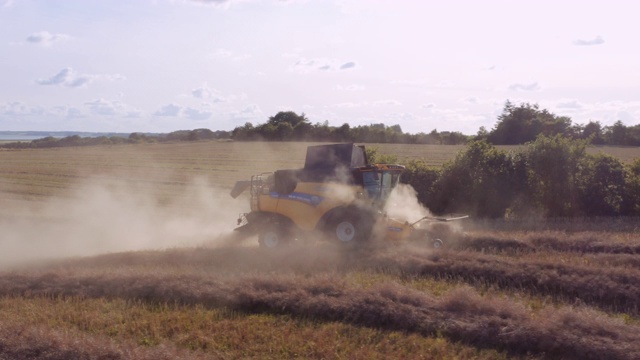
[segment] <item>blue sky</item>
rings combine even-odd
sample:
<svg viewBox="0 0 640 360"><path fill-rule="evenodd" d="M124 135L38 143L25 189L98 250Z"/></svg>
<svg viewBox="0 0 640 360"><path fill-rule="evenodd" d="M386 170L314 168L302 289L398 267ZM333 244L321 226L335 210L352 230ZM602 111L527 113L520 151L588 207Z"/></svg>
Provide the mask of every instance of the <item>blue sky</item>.
<svg viewBox="0 0 640 360"><path fill-rule="evenodd" d="M575 124L596 121L608 126L619 120L628 125L640 124L640 6L633 1L495 1L489 1L273 0L0 0L0 130L159 132L200 128L230 130L247 122L262 123L279 111L303 112L312 123L328 121L332 125L399 124L405 132L456 131L474 135L482 125L491 130L506 101L536 103L557 115L569 116Z"/></svg>

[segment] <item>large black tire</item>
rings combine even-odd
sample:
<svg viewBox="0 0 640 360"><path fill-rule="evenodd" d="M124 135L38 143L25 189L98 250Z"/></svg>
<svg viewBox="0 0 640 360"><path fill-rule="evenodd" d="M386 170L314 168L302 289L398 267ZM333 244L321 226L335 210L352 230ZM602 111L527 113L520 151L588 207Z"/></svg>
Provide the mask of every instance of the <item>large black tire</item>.
<svg viewBox="0 0 640 360"><path fill-rule="evenodd" d="M273 249L280 248L288 244L289 240L288 233L282 225L276 224L268 224L259 232L258 239L260 247L268 249Z"/></svg>
<svg viewBox="0 0 640 360"><path fill-rule="evenodd" d="M370 237L373 226L373 220L369 214L353 212L345 212L332 218L328 223L328 235L335 241L346 246L354 246L367 241Z"/></svg>

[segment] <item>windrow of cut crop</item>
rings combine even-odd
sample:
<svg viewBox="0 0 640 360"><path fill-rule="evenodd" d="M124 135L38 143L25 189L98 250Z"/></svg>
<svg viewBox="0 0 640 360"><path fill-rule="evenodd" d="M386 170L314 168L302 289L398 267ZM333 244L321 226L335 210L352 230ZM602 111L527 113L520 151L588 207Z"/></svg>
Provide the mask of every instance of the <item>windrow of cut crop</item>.
<svg viewBox="0 0 640 360"><path fill-rule="evenodd" d="M640 357L640 329L588 309L548 308L532 315L523 305L501 298L482 298L473 289L466 287L455 290L443 297L437 297L389 282L369 289L351 287L337 276L297 276L225 277L186 275L179 276L135 275L126 276L105 274L84 277L51 273L46 274L7 274L0 277L0 296L58 296L122 298L155 303L198 304L209 307L225 307L243 312L284 314L323 321L335 321L382 329L413 332L429 336L440 334L450 339L482 348L494 348L514 354L570 359L636 359Z"/></svg>
<svg viewBox="0 0 640 360"><path fill-rule="evenodd" d="M242 274L273 273L284 275L296 274L313 276L322 273L348 273L353 271L384 272L394 272L406 278L423 277L427 276L438 279L460 279L468 283L482 286L486 285L543 295L551 295L562 301L586 303L603 309L638 314L640 309L640 270L637 256L628 254L573 254L571 258L561 260L552 251L547 258L540 253L533 257L523 256L506 257L471 251L434 251L413 247L401 247L353 253L340 251L334 246L315 246L311 252L307 246L294 247L275 252L267 253L257 248L234 247L211 249L173 249L156 252L109 254L85 259L67 260L56 265L51 265L49 269L66 269L72 265L74 273L90 275L106 271L114 273L127 272L137 269L146 272L151 269L161 274L185 273L185 265L190 269L227 276Z"/></svg>
<svg viewBox="0 0 640 360"><path fill-rule="evenodd" d="M451 249L456 249L481 251L512 254L517 254L540 251L550 251L561 252L623 254L640 254L640 241L625 243L610 240L607 233L590 233L569 235L558 232L551 232L547 234L530 234L522 236L516 239L507 235L483 234L460 237L449 243Z"/></svg>
<svg viewBox="0 0 640 360"><path fill-rule="evenodd" d="M568 239L561 239L557 237L547 236L541 236L533 235L528 241L537 248L544 249L550 249L556 251L587 253L599 253L622 254L640 254L640 242L631 243L631 244L618 243L609 241L601 236L592 235L582 238L576 237L572 237Z"/></svg>
<svg viewBox="0 0 640 360"><path fill-rule="evenodd" d="M483 254L476 252L463 252L443 251L438 253L414 250L413 252L405 252L392 254L382 253L371 256L367 261L367 266L400 273L404 277L421 277L426 276L445 279L460 279L471 284L483 286L496 286L500 288L528 292L532 294L550 295L569 302L582 302L607 310L625 312L636 314L640 313L640 270L630 268L598 267L576 264L564 264L551 259L547 260L520 258L510 258Z"/></svg>
<svg viewBox="0 0 640 360"><path fill-rule="evenodd" d="M123 344L118 344L105 337L91 336L82 333L65 331L36 326L27 326L3 321L0 325L0 359L23 360L58 360L81 359L138 360L206 359L203 354L177 349L171 346L161 345L154 347L142 347L131 343Z"/></svg>

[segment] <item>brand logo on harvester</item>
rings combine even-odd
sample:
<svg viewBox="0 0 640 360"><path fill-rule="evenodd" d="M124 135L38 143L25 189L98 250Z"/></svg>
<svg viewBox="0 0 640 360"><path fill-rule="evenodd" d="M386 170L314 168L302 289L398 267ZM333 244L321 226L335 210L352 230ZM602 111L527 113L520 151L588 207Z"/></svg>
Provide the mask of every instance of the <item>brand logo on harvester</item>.
<svg viewBox="0 0 640 360"><path fill-rule="evenodd" d="M298 201L313 206L317 206L322 202L323 198L319 196L303 193L296 192L289 194L281 194L277 192L271 192L270 195L273 198L288 200Z"/></svg>

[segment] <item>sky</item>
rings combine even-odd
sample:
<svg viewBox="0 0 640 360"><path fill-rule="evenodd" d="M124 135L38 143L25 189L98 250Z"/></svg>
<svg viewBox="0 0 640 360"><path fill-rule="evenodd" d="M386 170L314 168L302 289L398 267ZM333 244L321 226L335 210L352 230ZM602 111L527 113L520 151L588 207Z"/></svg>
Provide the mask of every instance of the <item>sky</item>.
<svg viewBox="0 0 640 360"><path fill-rule="evenodd" d="M597 120L605 127L619 120L628 126L640 124L640 3L629 0L586 1L506 0L451 0L447 1L371 0L0 0L0 131L167 132L192 129L231 130L246 123L261 124L282 110L303 114L313 123L364 125L379 123L401 126L404 132L458 131L468 135L494 127L506 101L536 104L559 116L569 116L575 125Z"/></svg>

